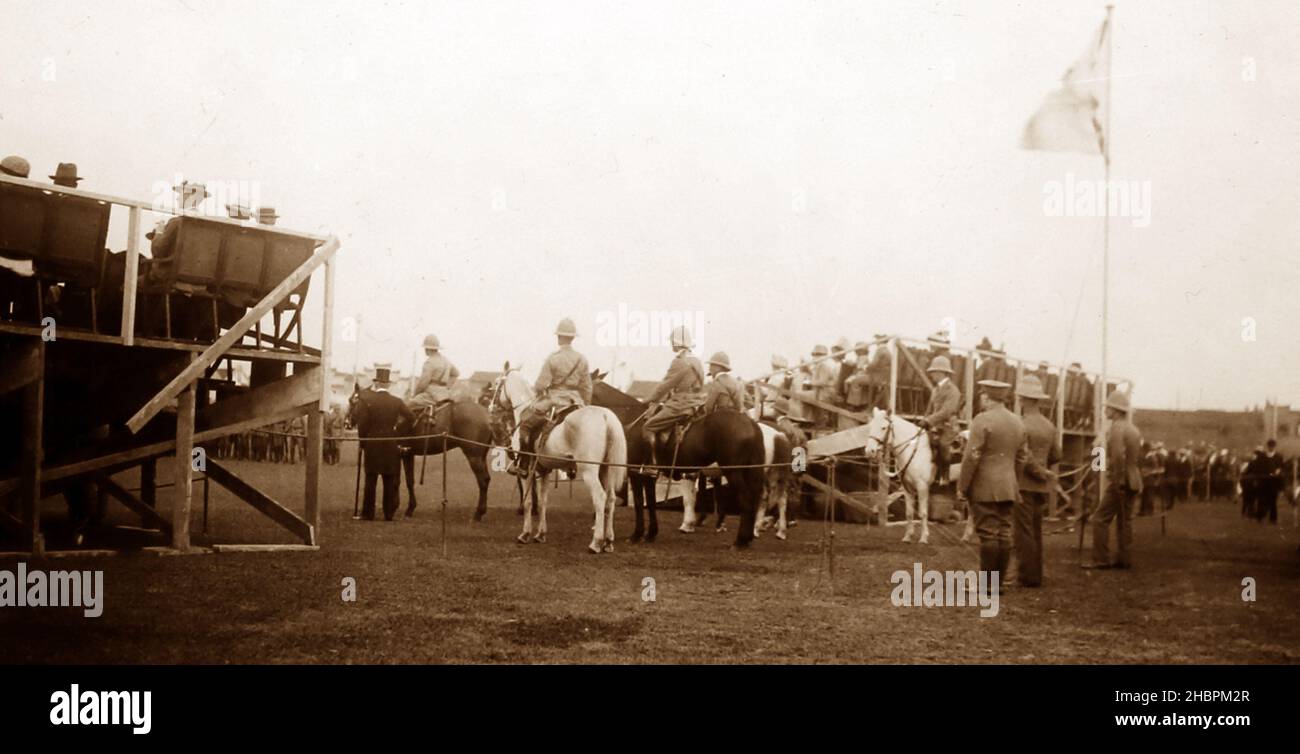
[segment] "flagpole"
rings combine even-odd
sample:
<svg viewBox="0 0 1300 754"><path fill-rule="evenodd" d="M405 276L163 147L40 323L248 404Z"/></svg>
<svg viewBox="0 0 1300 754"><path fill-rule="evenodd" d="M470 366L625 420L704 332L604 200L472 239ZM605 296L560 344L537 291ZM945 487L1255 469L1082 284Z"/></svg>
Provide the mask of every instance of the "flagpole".
<svg viewBox="0 0 1300 754"><path fill-rule="evenodd" d="M1113 76L1113 43L1114 29L1112 23L1113 4L1108 4L1106 10L1107 63L1106 88L1106 112L1103 143L1104 181L1103 197L1104 209L1103 241L1102 332L1101 375L1102 422L1098 429L1099 439L1105 449L1108 426L1106 420L1105 402L1108 398L1108 331L1109 287L1109 233L1110 219L1109 204L1110 150L1112 139L1110 117L1113 104L1111 96L1111 83ZM1104 460L1099 475L1098 506L1100 506L1106 493L1108 458Z"/></svg>

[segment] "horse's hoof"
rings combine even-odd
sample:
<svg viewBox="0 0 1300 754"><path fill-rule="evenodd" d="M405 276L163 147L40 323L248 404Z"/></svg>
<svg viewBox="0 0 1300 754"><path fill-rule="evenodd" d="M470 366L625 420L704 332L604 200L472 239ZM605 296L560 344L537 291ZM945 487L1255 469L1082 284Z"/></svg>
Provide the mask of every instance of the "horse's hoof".
<svg viewBox="0 0 1300 754"><path fill-rule="evenodd" d="M928 534L923 534L918 541L920 544L925 545L929 544L929 539Z"/></svg>
<svg viewBox="0 0 1300 754"><path fill-rule="evenodd" d="M775 536L780 540L785 541L787 538L786 532L778 531Z"/></svg>
<svg viewBox="0 0 1300 754"><path fill-rule="evenodd" d="M725 524L715 528L715 533L721 533L729 531Z"/></svg>
<svg viewBox="0 0 1300 754"><path fill-rule="evenodd" d="M593 554L600 554L602 551L602 547L595 543L590 543L587 549Z"/></svg>
<svg viewBox="0 0 1300 754"><path fill-rule="evenodd" d="M610 553L614 552L614 544L611 540L604 545L603 551L606 553Z"/></svg>
<svg viewBox="0 0 1300 754"><path fill-rule="evenodd" d="M692 525L688 525L684 524L679 527L679 532L686 533L694 533L696 528Z"/></svg>
<svg viewBox="0 0 1300 754"><path fill-rule="evenodd" d="M631 543L638 543L642 541L643 535L639 533L634 533L629 537L628 542Z"/></svg>
<svg viewBox="0 0 1300 754"><path fill-rule="evenodd" d="M904 536L901 541L904 543L909 543L909 544L913 542L913 536L911 532L907 532Z"/></svg>
<svg viewBox="0 0 1300 754"><path fill-rule="evenodd" d="M520 534L516 539L517 543L522 544L529 544L532 540L532 536L525 532Z"/></svg>
<svg viewBox="0 0 1300 754"><path fill-rule="evenodd" d="M654 542L658 534L651 533L653 534L648 534L645 538L644 542L648 544Z"/></svg>
<svg viewBox="0 0 1300 754"><path fill-rule="evenodd" d="M542 544L546 543L546 533L539 533L533 537L533 543L537 543Z"/></svg>

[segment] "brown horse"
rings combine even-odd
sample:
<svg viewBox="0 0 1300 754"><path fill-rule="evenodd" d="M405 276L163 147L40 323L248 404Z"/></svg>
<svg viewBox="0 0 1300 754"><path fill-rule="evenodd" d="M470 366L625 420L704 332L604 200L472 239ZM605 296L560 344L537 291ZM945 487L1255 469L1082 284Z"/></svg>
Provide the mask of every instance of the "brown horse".
<svg viewBox="0 0 1300 754"><path fill-rule="evenodd" d="M487 496L490 480L487 464L487 457L492 438L487 409L472 399L461 399L438 408L441 412L451 411L450 422L446 429L447 437L429 436L440 433L435 420L426 414L418 416L416 426L410 426L408 420L400 419L395 434L400 437L420 437L421 439L398 441L408 496L407 517L412 516L417 505L415 490L415 460L417 456L435 456L442 453L445 447L447 451L460 448L477 480L479 495L473 521L481 521L487 511ZM355 386L353 394L350 398L347 419L348 426L354 426L355 409L361 394L360 386Z"/></svg>

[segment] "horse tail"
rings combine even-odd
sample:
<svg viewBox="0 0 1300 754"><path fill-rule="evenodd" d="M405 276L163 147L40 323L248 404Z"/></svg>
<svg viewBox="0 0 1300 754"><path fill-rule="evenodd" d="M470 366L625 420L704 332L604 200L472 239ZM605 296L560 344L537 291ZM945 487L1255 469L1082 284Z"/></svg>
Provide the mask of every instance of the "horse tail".
<svg viewBox="0 0 1300 754"><path fill-rule="evenodd" d="M624 429L612 412L605 411L606 437L606 447L603 472L606 487L616 492L622 489L626 483L627 443Z"/></svg>

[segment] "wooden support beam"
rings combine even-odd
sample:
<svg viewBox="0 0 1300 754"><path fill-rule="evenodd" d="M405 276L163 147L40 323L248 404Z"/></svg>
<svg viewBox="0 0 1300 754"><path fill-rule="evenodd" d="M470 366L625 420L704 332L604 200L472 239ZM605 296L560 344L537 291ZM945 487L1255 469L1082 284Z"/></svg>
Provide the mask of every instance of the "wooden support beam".
<svg viewBox="0 0 1300 754"><path fill-rule="evenodd" d="M0 396L28 386L41 378L43 371L43 341L37 338L24 339L24 340L7 354L3 363L0 363Z"/></svg>
<svg viewBox="0 0 1300 754"><path fill-rule="evenodd" d="M44 544L40 529L40 506L42 481L44 392L45 340L35 340L39 356L39 373L36 379L28 383L23 389L22 416L22 447L20 461L20 496L22 535L22 543L33 557L43 555Z"/></svg>
<svg viewBox="0 0 1300 754"><path fill-rule="evenodd" d="M305 448L306 464L304 499L304 518L314 531L319 531L321 522L319 491L320 473L323 455L324 413L315 407L306 416L306 429L307 435Z"/></svg>
<svg viewBox="0 0 1300 754"><path fill-rule="evenodd" d="M159 530L170 536L172 525L152 507L123 487L107 474L95 474L95 481L101 490L105 491L132 511L139 515L145 527Z"/></svg>
<svg viewBox="0 0 1300 754"><path fill-rule="evenodd" d="M338 250L339 244L337 238L332 238L315 251L313 255L282 281L255 306L249 309L237 323L199 355L187 368L178 374L134 415L126 424L129 430L135 433L184 390L211 364L240 340L244 334L288 295L293 291Z"/></svg>
<svg viewBox="0 0 1300 754"><path fill-rule="evenodd" d="M176 446L174 471L172 545L175 550L184 551L190 548L190 524L193 484L192 452L194 444L196 394L195 385L191 383L177 398L176 433Z"/></svg>
<svg viewBox="0 0 1300 754"><path fill-rule="evenodd" d="M319 352L321 369L324 375L329 375L333 366L332 361L333 350L332 345L332 339L334 312L335 274L335 261L332 257L325 264L323 302L322 335L321 348ZM319 410L324 412L329 410L330 392L323 384L320 397Z"/></svg>
<svg viewBox="0 0 1300 754"><path fill-rule="evenodd" d="M967 425L973 420L974 412L975 363L976 357L973 352L967 356L965 361L964 378L964 418Z"/></svg>
<svg viewBox="0 0 1300 754"><path fill-rule="evenodd" d="M802 402L845 417L863 424L869 421L869 415L854 412L816 399L779 386L768 386L768 389L785 397L794 399Z"/></svg>
<svg viewBox="0 0 1300 754"><path fill-rule="evenodd" d="M900 345L898 349L901 354L919 375L924 382L927 389L934 390L934 384L925 370L918 362L915 357L911 352L911 350L904 345Z"/></svg>
<svg viewBox="0 0 1300 754"><path fill-rule="evenodd" d="M890 378L888 404L888 408L891 414L897 412L897 397L899 364L898 362L899 341L897 337L891 337L888 343L890 354Z"/></svg>
<svg viewBox="0 0 1300 754"><path fill-rule="evenodd" d="M276 501L255 488L214 459L209 458L207 462L207 473L209 478L302 540L305 545L316 545L313 526Z"/></svg>
<svg viewBox="0 0 1300 754"><path fill-rule="evenodd" d="M865 514L876 512L875 508L807 474L800 476L802 482L816 490L833 497L839 502ZM881 511L880 514L887 519L887 511Z"/></svg>
<svg viewBox="0 0 1300 754"><path fill-rule="evenodd" d="M296 408L299 412L292 416L301 416L304 406L316 407L319 403L319 397L324 388L324 372L320 366L312 366L289 377L277 380L240 394L219 400L204 408L199 417L200 426L205 428L229 425L252 419L263 419L259 426L269 423L268 416Z"/></svg>
<svg viewBox="0 0 1300 754"><path fill-rule="evenodd" d="M135 315L137 302L140 225L140 208L134 206L129 209L128 238L123 284L120 329L120 338L123 345L130 346L134 344Z"/></svg>

